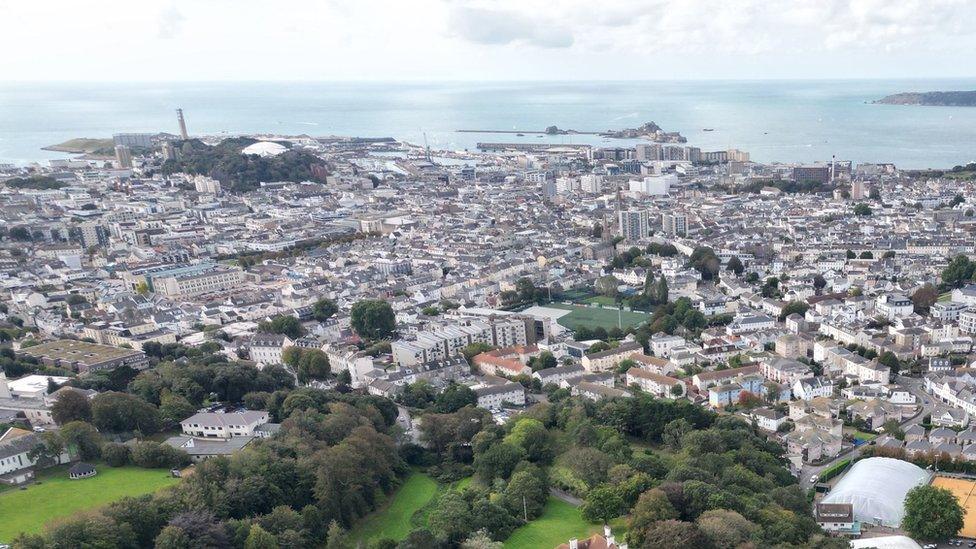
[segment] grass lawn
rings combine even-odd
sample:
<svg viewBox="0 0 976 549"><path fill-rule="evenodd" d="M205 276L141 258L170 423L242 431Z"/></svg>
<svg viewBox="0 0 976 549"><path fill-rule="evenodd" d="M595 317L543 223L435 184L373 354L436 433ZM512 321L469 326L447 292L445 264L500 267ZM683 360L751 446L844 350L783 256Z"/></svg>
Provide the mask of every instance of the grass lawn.
<svg viewBox="0 0 976 549"><path fill-rule="evenodd" d="M600 327L608 330L618 326L618 310L613 308L585 307L558 303L549 303L546 307L568 310L572 312L559 318L557 322L564 327L571 329L581 326L592 329ZM650 320L651 314L633 311L620 311L619 316L622 328L626 329Z"/></svg>
<svg viewBox="0 0 976 549"><path fill-rule="evenodd" d="M399 489L394 493L385 506L367 517L353 528L349 539L354 543L388 538L399 541L405 538L413 528L411 524L411 517L428 503L436 494L438 490L438 483L427 475L419 472L413 472Z"/></svg>
<svg viewBox="0 0 976 549"><path fill-rule="evenodd" d="M584 303L589 304L602 305L608 307L616 307L617 303L615 299L610 297L604 296L594 296L584 300Z"/></svg>
<svg viewBox="0 0 976 549"><path fill-rule="evenodd" d="M550 496L541 517L517 529L513 533L504 543L504 549L526 549L549 548L568 542L571 538L584 539L598 532L602 532L602 525L589 523L583 520L577 508L557 498ZM610 523L615 537L619 540L623 540L625 519L619 518Z"/></svg>
<svg viewBox="0 0 976 549"><path fill-rule="evenodd" d="M21 532L33 533L41 531L44 525L51 520L69 516L79 511L92 509L109 503L126 496L135 496L154 492L164 487L177 483L179 479L170 477L168 469L146 469L129 466L116 468L97 463L98 474L90 479L70 480L66 472L68 466L58 466L38 473L38 481L29 485L25 490L11 489L0 494L0 542L8 543Z"/></svg>
<svg viewBox="0 0 976 549"><path fill-rule="evenodd" d="M878 435L857 430L854 430L851 434L853 438L867 442L875 439Z"/></svg>

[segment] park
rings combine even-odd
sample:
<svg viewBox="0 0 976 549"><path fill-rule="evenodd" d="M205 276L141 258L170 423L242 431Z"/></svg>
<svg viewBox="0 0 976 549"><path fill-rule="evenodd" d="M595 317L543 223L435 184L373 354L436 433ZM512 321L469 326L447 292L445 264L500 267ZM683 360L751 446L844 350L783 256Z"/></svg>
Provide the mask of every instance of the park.
<svg viewBox="0 0 976 549"><path fill-rule="evenodd" d="M167 469L147 469L131 466L113 468L101 463L96 463L97 474L90 478L70 480L67 473L68 465L53 467L39 472L34 482L23 488L4 487L0 491L0 543L10 543L19 533L34 533L42 531L46 524L57 519L70 516L80 511L91 510L128 496L137 496L155 492L180 480L171 476Z"/></svg>

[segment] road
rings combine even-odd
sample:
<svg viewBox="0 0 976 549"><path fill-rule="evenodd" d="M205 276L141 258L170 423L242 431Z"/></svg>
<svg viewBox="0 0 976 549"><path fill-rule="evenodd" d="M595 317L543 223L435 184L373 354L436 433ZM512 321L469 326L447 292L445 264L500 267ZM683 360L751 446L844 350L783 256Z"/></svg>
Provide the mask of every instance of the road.
<svg viewBox="0 0 976 549"><path fill-rule="evenodd" d="M906 389L916 397L918 403L922 405L920 411L903 422L900 427L905 428L920 423L923 417L933 411L936 406L932 396L927 394L924 389L924 383L923 379L900 376L896 384ZM819 476L821 471L841 461L859 456L865 445L861 445L845 453L840 454L824 464L816 465L803 465L799 479L802 487L806 488L811 486L810 479L814 476Z"/></svg>

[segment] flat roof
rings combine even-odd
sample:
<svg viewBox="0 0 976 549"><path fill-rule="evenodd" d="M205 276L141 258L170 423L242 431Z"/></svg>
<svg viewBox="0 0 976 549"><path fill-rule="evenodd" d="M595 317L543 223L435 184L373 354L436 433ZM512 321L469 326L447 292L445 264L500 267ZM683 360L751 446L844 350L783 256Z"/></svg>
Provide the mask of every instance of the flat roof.
<svg viewBox="0 0 976 549"><path fill-rule="evenodd" d="M87 364L94 364L135 355L142 355L142 351L72 340L59 340L44 343L21 350L22 353L36 358L44 357L68 361L75 361Z"/></svg>
<svg viewBox="0 0 976 549"><path fill-rule="evenodd" d="M32 392L36 392L40 390L46 390L48 386L48 380L52 380L56 384L60 385L70 380L70 377L56 376L49 376L33 374L14 380L8 380L7 384L10 391L15 393Z"/></svg>

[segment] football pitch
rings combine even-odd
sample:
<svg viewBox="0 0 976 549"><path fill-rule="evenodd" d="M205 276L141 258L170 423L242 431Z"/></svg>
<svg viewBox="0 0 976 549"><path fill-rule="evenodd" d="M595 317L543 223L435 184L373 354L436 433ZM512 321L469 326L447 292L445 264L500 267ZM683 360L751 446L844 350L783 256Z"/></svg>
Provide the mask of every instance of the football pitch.
<svg viewBox="0 0 976 549"><path fill-rule="evenodd" d="M625 330L630 327L635 327L650 320L651 315L646 313L608 308L592 307L554 303L545 305L545 307L569 311L569 313L560 316L557 321L560 325L570 329L574 329L581 326L591 329L601 327L607 330L618 326Z"/></svg>

